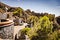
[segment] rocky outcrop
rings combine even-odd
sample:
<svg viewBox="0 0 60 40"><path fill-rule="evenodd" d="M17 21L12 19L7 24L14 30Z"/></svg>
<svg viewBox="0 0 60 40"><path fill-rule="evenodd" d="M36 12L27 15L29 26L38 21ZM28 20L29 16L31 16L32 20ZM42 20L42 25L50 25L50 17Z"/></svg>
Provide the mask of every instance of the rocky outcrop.
<svg viewBox="0 0 60 40"><path fill-rule="evenodd" d="M60 25L60 16L56 17L56 20L59 25Z"/></svg>

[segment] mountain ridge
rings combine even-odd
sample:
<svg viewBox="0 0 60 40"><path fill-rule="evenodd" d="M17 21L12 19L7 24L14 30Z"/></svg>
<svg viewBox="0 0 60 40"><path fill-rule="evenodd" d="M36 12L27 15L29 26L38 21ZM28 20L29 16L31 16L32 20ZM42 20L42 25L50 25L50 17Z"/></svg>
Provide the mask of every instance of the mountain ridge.
<svg viewBox="0 0 60 40"><path fill-rule="evenodd" d="M5 6L6 7L9 9L6 11L11 12L12 12L18 8L22 8L20 7L12 7L4 3L0 2L0 9L4 10L5 12L6 10Z"/></svg>

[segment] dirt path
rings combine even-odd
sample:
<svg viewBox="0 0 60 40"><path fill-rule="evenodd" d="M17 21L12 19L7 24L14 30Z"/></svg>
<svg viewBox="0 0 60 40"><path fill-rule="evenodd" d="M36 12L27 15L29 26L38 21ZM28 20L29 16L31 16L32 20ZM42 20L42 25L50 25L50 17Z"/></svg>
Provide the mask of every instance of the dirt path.
<svg viewBox="0 0 60 40"><path fill-rule="evenodd" d="M21 26L14 26L14 38L15 36L19 31L20 30L24 28L26 28L24 27L28 24L27 23L23 23L23 25Z"/></svg>

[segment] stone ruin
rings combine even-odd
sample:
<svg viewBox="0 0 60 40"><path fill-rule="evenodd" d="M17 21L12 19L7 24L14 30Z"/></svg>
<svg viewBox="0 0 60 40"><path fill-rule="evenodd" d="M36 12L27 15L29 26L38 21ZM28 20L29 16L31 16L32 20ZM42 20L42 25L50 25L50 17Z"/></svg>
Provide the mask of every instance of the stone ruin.
<svg viewBox="0 0 60 40"><path fill-rule="evenodd" d="M13 39L14 27L14 25L13 21L6 18L6 14L4 14L0 13L0 38L3 39Z"/></svg>

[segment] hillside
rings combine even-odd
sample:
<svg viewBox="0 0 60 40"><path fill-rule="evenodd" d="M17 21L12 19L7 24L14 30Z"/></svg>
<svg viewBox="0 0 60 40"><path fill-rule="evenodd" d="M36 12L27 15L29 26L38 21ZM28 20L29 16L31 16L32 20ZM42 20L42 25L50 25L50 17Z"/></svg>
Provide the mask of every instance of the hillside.
<svg viewBox="0 0 60 40"><path fill-rule="evenodd" d="M6 6L8 9L7 11L9 12L13 12L14 11L18 8L21 8L19 7L12 7L5 4L1 2L0 3L0 12L1 10L4 11L2 10L6 11Z"/></svg>
<svg viewBox="0 0 60 40"><path fill-rule="evenodd" d="M23 18L24 21L27 22L31 16L35 16L39 18L41 15L41 17L45 16L49 17L50 21L54 21L55 17L55 14L43 13L37 13L33 11L29 10L31 9L24 10L23 8L19 7L12 7L8 5L1 2L0 3L0 12L4 13L5 11L6 13L6 8L5 7L9 8L8 9L7 11L9 12L13 12L13 16L18 16L19 18ZM57 18L56 17L56 19L57 19ZM59 20L59 19L58 18L58 20Z"/></svg>

